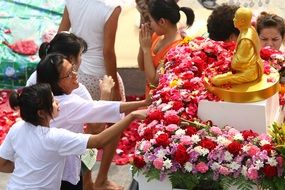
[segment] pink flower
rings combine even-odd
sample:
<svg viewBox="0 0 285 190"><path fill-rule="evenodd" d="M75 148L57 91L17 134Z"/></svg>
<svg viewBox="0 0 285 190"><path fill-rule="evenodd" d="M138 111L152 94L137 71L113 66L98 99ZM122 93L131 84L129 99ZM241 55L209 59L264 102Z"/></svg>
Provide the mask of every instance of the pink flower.
<svg viewBox="0 0 285 190"><path fill-rule="evenodd" d="M201 173L206 173L207 172L209 168L208 167L204 162L201 162L196 165L196 170Z"/></svg>
<svg viewBox="0 0 285 190"><path fill-rule="evenodd" d="M236 136L234 135L241 133L239 131L233 128L232 128L230 129L229 129L228 133L230 134L228 135L234 136Z"/></svg>
<svg viewBox="0 0 285 190"><path fill-rule="evenodd" d="M250 147L247 153L249 153L247 154L252 157L255 156L259 151L260 153L260 150L257 146L253 145L251 146Z"/></svg>
<svg viewBox="0 0 285 190"><path fill-rule="evenodd" d="M162 170L163 164L163 159L159 158L156 158L153 162L153 164L155 168L160 170L161 168Z"/></svg>
<svg viewBox="0 0 285 190"><path fill-rule="evenodd" d="M218 127L213 126L213 127L210 128L210 132L211 132L216 135L221 135L222 134L222 130Z"/></svg>
<svg viewBox="0 0 285 190"><path fill-rule="evenodd" d="M171 124L167 126L166 125L166 130L170 132L173 132L178 129L178 126L175 124Z"/></svg>
<svg viewBox="0 0 285 190"><path fill-rule="evenodd" d="M258 179L258 171L257 170L253 168L249 168L247 173L247 177L251 180L255 180Z"/></svg>
<svg viewBox="0 0 285 190"><path fill-rule="evenodd" d="M219 173L226 176L230 174L230 172L228 168L223 166L222 165L219 169Z"/></svg>
<svg viewBox="0 0 285 190"><path fill-rule="evenodd" d="M189 136L184 136L184 135L180 137L180 143L184 145L191 145L192 144L191 137Z"/></svg>
<svg viewBox="0 0 285 190"><path fill-rule="evenodd" d="M149 150L150 147L151 149L151 143L148 141L143 141L145 142L143 148L144 153L145 152Z"/></svg>

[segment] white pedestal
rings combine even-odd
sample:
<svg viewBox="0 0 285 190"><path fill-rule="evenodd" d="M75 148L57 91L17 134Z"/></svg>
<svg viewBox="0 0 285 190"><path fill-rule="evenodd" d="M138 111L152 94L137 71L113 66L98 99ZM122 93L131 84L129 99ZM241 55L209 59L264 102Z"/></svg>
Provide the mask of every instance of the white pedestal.
<svg viewBox="0 0 285 190"><path fill-rule="evenodd" d="M279 123L283 122L284 117L284 113L282 109L279 105L279 96L277 92L276 94L269 98L265 100L259 102L247 103L242 103L220 102L214 102L203 100L199 102L198 111L198 117L205 121L210 120L219 127L222 127L226 125L233 127L238 130L247 130L251 129L259 133L265 133L268 126L269 126L275 121Z"/></svg>
<svg viewBox="0 0 285 190"><path fill-rule="evenodd" d="M172 188L172 185L169 179L168 178L164 178L166 179L162 181L154 180L147 182L147 180L144 176L139 174L140 175L135 175L134 178L138 183L139 185L139 190L186 190L188 189L184 189ZM237 190L237 186L233 186L228 189L230 190ZM258 190L257 186L253 186L253 189L251 190Z"/></svg>
<svg viewBox="0 0 285 190"><path fill-rule="evenodd" d="M144 176L139 174L138 176L137 173L134 177L134 179L138 182L139 186L139 190L172 190L172 185L169 179L170 178L166 178L162 181L154 180L150 180L152 181L147 182L147 180Z"/></svg>

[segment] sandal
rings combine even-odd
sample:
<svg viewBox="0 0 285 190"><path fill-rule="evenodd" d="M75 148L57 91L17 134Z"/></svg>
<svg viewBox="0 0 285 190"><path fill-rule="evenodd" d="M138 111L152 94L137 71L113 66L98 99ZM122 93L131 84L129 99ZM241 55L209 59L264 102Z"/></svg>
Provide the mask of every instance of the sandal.
<svg viewBox="0 0 285 190"><path fill-rule="evenodd" d="M199 3L205 8L211 10L215 9L218 5L216 2L216 0L198 0Z"/></svg>

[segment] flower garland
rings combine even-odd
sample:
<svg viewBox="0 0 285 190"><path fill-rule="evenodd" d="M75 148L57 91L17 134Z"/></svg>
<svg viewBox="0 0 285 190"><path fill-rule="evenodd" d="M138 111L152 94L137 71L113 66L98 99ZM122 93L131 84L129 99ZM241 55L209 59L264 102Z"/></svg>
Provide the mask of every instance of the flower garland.
<svg viewBox="0 0 285 190"><path fill-rule="evenodd" d="M211 121L201 121L197 116L198 102L204 99L215 101L220 101L217 97L207 91L203 84L203 77L209 77L226 72L229 70L235 44L231 43L218 42L199 37L194 39L190 42L186 41L176 48L170 51L166 57L164 73L160 77L159 84L153 91L153 103L149 106L147 118L138 128L138 133L142 139L136 144L133 162L133 174L141 172L149 179L163 179L167 176L170 176L173 186L182 186L190 190L196 187L203 181L212 181L216 182L225 189L236 184L238 189L251 189L254 185L258 185L264 188L275 189L279 189L279 185L285 182L284 177L284 161L283 157L277 150L270 136L263 134L260 135L250 130L238 131L232 127L228 126L221 128L216 127ZM263 71L269 73L270 71L270 65Z"/></svg>

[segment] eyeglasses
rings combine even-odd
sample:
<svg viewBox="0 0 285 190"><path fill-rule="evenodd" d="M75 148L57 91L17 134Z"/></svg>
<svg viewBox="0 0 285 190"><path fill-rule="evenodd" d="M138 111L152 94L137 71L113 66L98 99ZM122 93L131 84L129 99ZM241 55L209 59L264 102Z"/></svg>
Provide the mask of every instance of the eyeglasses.
<svg viewBox="0 0 285 190"><path fill-rule="evenodd" d="M61 80L67 78L72 78L72 75L76 74L76 69L74 65L72 65L72 67L70 71L68 72L66 76L58 78Z"/></svg>

